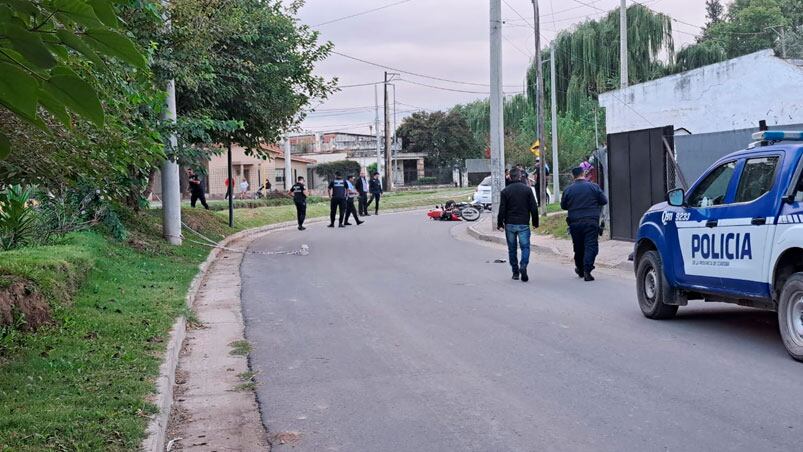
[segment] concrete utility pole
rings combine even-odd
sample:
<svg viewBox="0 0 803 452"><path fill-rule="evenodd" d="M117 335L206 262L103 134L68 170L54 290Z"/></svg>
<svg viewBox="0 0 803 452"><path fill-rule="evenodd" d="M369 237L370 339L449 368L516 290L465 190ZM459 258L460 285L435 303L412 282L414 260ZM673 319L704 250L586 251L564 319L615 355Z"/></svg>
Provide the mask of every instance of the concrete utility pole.
<svg viewBox="0 0 803 452"><path fill-rule="evenodd" d="M628 54L627 11L626 0L621 0L620 13L620 88L627 88L629 84L628 61L629 63Z"/></svg>
<svg viewBox="0 0 803 452"><path fill-rule="evenodd" d="M548 201L546 194L546 178L545 163L546 165L545 152L546 144L544 139L545 133L544 92L544 86L543 67L540 42L540 17L538 0L532 0L533 5L534 17L535 63L537 68L536 73L536 114L537 118L536 131L536 138L540 141L541 145L540 156L541 160L538 169L539 187L536 188L539 194L541 214L546 216Z"/></svg>
<svg viewBox="0 0 803 452"><path fill-rule="evenodd" d="M233 199L235 195L232 164L232 146L231 137L229 137L227 141L227 181L226 186L228 201L228 221L229 227L233 227L234 209L234 203Z"/></svg>
<svg viewBox="0 0 803 452"><path fill-rule="evenodd" d="M552 157L553 193L556 199L560 199L559 163L558 133L557 112L557 99L556 76L556 52L555 41L553 40L550 47L550 61L551 83L551 110L552 132Z"/></svg>
<svg viewBox="0 0 803 452"><path fill-rule="evenodd" d="M382 172L382 165L380 137L380 124L379 115L378 92L378 87L374 84L375 92L375 123L376 145L376 160L377 167L376 171L381 174Z"/></svg>
<svg viewBox="0 0 803 452"><path fill-rule="evenodd" d="M285 175L284 188L286 192L291 187L295 183L292 179L292 172L291 149L290 137L289 135L285 137L284 148L284 171Z"/></svg>
<svg viewBox="0 0 803 452"><path fill-rule="evenodd" d="M171 245L182 245L181 230L181 194L180 187L179 166L176 160L169 158L162 163L161 172L162 205L163 217L163 235ZM166 110L163 114L163 120L176 124L177 118L175 84L174 79L167 82ZM172 150L177 149L177 136L172 132L168 139Z"/></svg>
<svg viewBox="0 0 803 452"><path fill-rule="evenodd" d="M384 191L392 191L393 183L393 178L391 143L390 120L388 84L388 71L385 72L384 91L384 129L385 135L384 139L385 161L385 172Z"/></svg>
<svg viewBox="0 0 803 452"><path fill-rule="evenodd" d="M504 187L504 175L505 163L503 134L504 130L502 72L502 23L501 0L490 0L490 129L491 168L492 180L492 206L494 215L491 222L492 229L496 229L495 219L499 211L500 194Z"/></svg>

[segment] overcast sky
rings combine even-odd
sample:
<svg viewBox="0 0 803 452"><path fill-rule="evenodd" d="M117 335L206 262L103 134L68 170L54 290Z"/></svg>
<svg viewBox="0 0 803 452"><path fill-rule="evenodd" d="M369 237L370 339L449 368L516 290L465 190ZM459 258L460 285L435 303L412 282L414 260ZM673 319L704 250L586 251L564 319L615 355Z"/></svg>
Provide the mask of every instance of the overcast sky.
<svg viewBox="0 0 803 452"><path fill-rule="evenodd" d="M301 20L321 31L322 39L333 42L337 51L350 56L417 73L452 80L482 84L487 84L489 79L489 0L412 0L371 13L327 24L322 23L395 3L401 0L307 0L300 13ZM316 109L301 126L307 131L340 130L359 133L369 133L368 123L373 123L374 86L342 88ZM533 31L518 14L532 23L532 0L504 0L502 5L505 24L503 46L503 76L507 92L521 91L533 47ZM450 89L481 92L465 93L440 90L400 81L396 83L398 121L415 109L447 109L456 104L484 97L487 87L438 81L403 75L408 80ZM562 30L568 29L588 19L597 19L618 5L620 0L539 0L544 47ZM382 81L384 69L333 54L318 67L318 73L327 77L337 77L341 86ZM701 26L705 23L704 0L647 0L644 4L683 22ZM676 49L692 41L699 29L683 23L673 22Z"/></svg>

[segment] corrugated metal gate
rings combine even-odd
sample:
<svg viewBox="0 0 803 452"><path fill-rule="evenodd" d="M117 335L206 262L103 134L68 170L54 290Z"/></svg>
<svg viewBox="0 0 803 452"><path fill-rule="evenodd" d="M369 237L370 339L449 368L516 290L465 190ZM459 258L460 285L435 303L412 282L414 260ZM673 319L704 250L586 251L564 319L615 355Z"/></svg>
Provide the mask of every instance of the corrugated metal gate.
<svg viewBox="0 0 803 452"><path fill-rule="evenodd" d="M665 200L667 189L667 144L671 150L674 145L673 138L674 128L669 126L659 128L640 130L608 135L609 191L611 238L619 240L635 240L641 215L652 205Z"/></svg>

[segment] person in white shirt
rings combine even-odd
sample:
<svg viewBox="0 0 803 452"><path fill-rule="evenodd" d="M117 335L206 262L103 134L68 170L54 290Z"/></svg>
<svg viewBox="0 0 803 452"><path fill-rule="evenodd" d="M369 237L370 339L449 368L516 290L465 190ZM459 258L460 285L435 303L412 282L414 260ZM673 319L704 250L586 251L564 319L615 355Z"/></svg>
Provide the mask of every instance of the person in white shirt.
<svg viewBox="0 0 803 452"><path fill-rule="evenodd" d="M247 195L249 187L249 185L248 180L244 179L240 182L240 186L241 198L245 199Z"/></svg>

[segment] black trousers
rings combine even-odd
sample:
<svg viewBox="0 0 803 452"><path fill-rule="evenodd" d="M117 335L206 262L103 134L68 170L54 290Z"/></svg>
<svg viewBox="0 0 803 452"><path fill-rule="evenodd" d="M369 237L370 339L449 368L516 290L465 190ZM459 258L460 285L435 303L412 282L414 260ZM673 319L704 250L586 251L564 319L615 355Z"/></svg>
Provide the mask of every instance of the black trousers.
<svg viewBox="0 0 803 452"><path fill-rule="evenodd" d="M295 202L297 213L298 227L302 227L305 220L307 207L305 200L300 202Z"/></svg>
<svg viewBox="0 0 803 452"><path fill-rule="evenodd" d="M343 225L346 208L346 198L331 198L330 203L330 224L334 225L335 218L336 212L339 212L339 224Z"/></svg>
<svg viewBox="0 0 803 452"><path fill-rule="evenodd" d="M191 207L194 208L196 207L196 202L200 200L201 205L207 210L209 210L209 206L208 205L205 198L205 194L202 192L192 192L191 195Z"/></svg>
<svg viewBox="0 0 803 452"><path fill-rule="evenodd" d="M366 213L368 207L371 203L375 201L375 214L378 214L379 206L379 202L381 197L381 193L371 193L371 197L369 201L367 202L366 207Z"/></svg>
<svg viewBox="0 0 803 452"><path fill-rule="evenodd" d="M579 220L569 225L569 231L572 238L574 254L574 259L576 268L585 272L591 272L594 268L595 260L599 250L598 241L600 228L598 220L591 219L587 220Z"/></svg>
<svg viewBox="0 0 803 452"><path fill-rule="evenodd" d="M350 216L353 216L355 220L358 224L360 221L354 201L354 198L349 197L346 202L346 210L345 223L348 223Z"/></svg>
<svg viewBox="0 0 803 452"><path fill-rule="evenodd" d="M368 197L367 193L360 193L359 196L358 200L359 212L360 215L368 215L367 206L368 208Z"/></svg>

